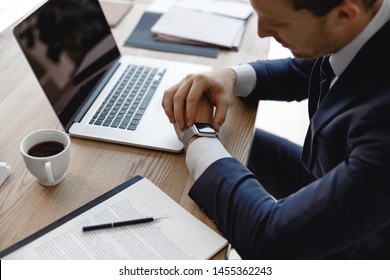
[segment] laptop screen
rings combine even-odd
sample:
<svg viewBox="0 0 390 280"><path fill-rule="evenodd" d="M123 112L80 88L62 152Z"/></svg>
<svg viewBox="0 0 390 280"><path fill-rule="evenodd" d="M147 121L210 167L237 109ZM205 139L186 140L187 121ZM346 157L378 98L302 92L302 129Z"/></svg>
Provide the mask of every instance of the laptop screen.
<svg viewBox="0 0 390 280"><path fill-rule="evenodd" d="M50 0L17 25L14 29L14 35L55 111L64 127L67 127L73 116L91 93L109 67L116 61L120 54L100 6L98 0Z"/></svg>

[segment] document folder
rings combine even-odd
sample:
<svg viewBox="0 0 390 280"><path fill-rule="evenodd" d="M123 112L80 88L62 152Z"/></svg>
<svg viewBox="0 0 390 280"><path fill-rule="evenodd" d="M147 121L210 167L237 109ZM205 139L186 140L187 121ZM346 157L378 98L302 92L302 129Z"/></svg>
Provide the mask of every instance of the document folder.
<svg viewBox="0 0 390 280"><path fill-rule="evenodd" d="M211 257L227 245L227 240L192 215L167 195L149 180L140 176L136 176L81 207L0 253L0 259L69 259L73 260L90 259L128 259L207 259ZM162 216L166 218L143 224L83 232L83 227L96 224L114 222L129 219L139 219L153 216Z"/></svg>
<svg viewBox="0 0 390 280"><path fill-rule="evenodd" d="M218 47L207 47L168 42L156 41L155 35L151 30L152 27L158 20L162 15L161 13L149 12L145 12L141 18L139 22L133 31L125 42L125 46L129 46L154 50L168 52L179 53L191 55L202 56L206 57L217 58L220 50Z"/></svg>

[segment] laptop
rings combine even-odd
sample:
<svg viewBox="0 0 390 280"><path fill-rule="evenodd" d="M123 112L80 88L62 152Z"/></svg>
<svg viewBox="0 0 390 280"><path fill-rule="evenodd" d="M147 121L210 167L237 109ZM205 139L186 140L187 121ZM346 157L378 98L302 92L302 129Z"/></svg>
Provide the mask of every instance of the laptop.
<svg viewBox="0 0 390 280"><path fill-rule="evenodd" d="M121 55L112 34L98 0L49 0L44 3L15 26L13 32L16 39L49 101L65 130L72 136L172 152L179 152L184 149L160 104L165 90L182 79L188 73L211 70L209 66L136 56Z"/></svg>

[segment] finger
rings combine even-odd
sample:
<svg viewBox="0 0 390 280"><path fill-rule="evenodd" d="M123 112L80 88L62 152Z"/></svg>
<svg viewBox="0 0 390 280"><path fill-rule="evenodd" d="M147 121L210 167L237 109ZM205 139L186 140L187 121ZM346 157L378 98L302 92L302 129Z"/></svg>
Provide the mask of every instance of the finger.
<svg viewBox="0 0 390 280"><path fill-rule="evenodd" d="M191 126L194 123L199 103L204 93L205 85L203 81L199 79L194 79L186 100L186 123L187 127Z"/></svg>
<svg viewBox="0 0 390 280"><path fill-rule="evenodd" d="M180 129L184 129L185 127L186 115L186 102L188 94L192 84L191 80L186 78L180 84L173 97L173 111L175 120L178 124Z"/></svg>
<svg viewBox="0 0 390 280"><path fill-rule="evenodd" d="M220 105L216 107L215 113L213 121L213 126L216 131L219 131L221 126L222 126L225 121L227 117L227 113L229 105L226 103L221 103L223 104L218 104Z"/></svg>
<svg viewBox="0 0 390 280"><path fill-rule="evenodd" d="M212 101L215 103L215 109L213 121L213 127L218 131L219 131L221 126L222 126L226 119L227 118L228 110L232 102L231 96L225 93L218 96L219 97Z"/></svg>
<svg viewBox="0 0 390 280"><path fill-rule="evenodd" d="M179 83L172 86L165 91L164 94L162 101L162 106L164 109L166 115L171 123L175 123L176 122L174 114L174 105L173 98L176 92L179 87Z"/></svg>

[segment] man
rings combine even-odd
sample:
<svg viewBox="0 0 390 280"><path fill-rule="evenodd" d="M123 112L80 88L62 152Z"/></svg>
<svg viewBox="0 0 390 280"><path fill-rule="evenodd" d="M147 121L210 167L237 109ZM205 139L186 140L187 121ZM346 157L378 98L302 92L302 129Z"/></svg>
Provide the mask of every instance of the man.
<svg viewBox="0 0 390 280"><path fill-rule="evenodd" d="M162 103L168 117L175 126L179 139L185 141L187 166L196 181L190 192L191 198L208 213L244 259L342 259L346 258L377 259L390 259L390 73L385 70L390 64L390 0L251 0L258 17L258 33L259 37L272 36L285 47L289 48L296 58L271 61L260 61L187 77L167 90ZM255 135L248 165L249 170L230 156L217 138L197 136L189 132L194 122L210 122L217 132L223 123L234 95L251 104L263 99L282 100L300 100L308 98L310 122L303 149L285 140L258 130ZM321 76L325 69L327 55L335 76L325 79ZM328 91L321 83L320 77L332 82ZM210 103L216 108L214 116Z"/></svg>

